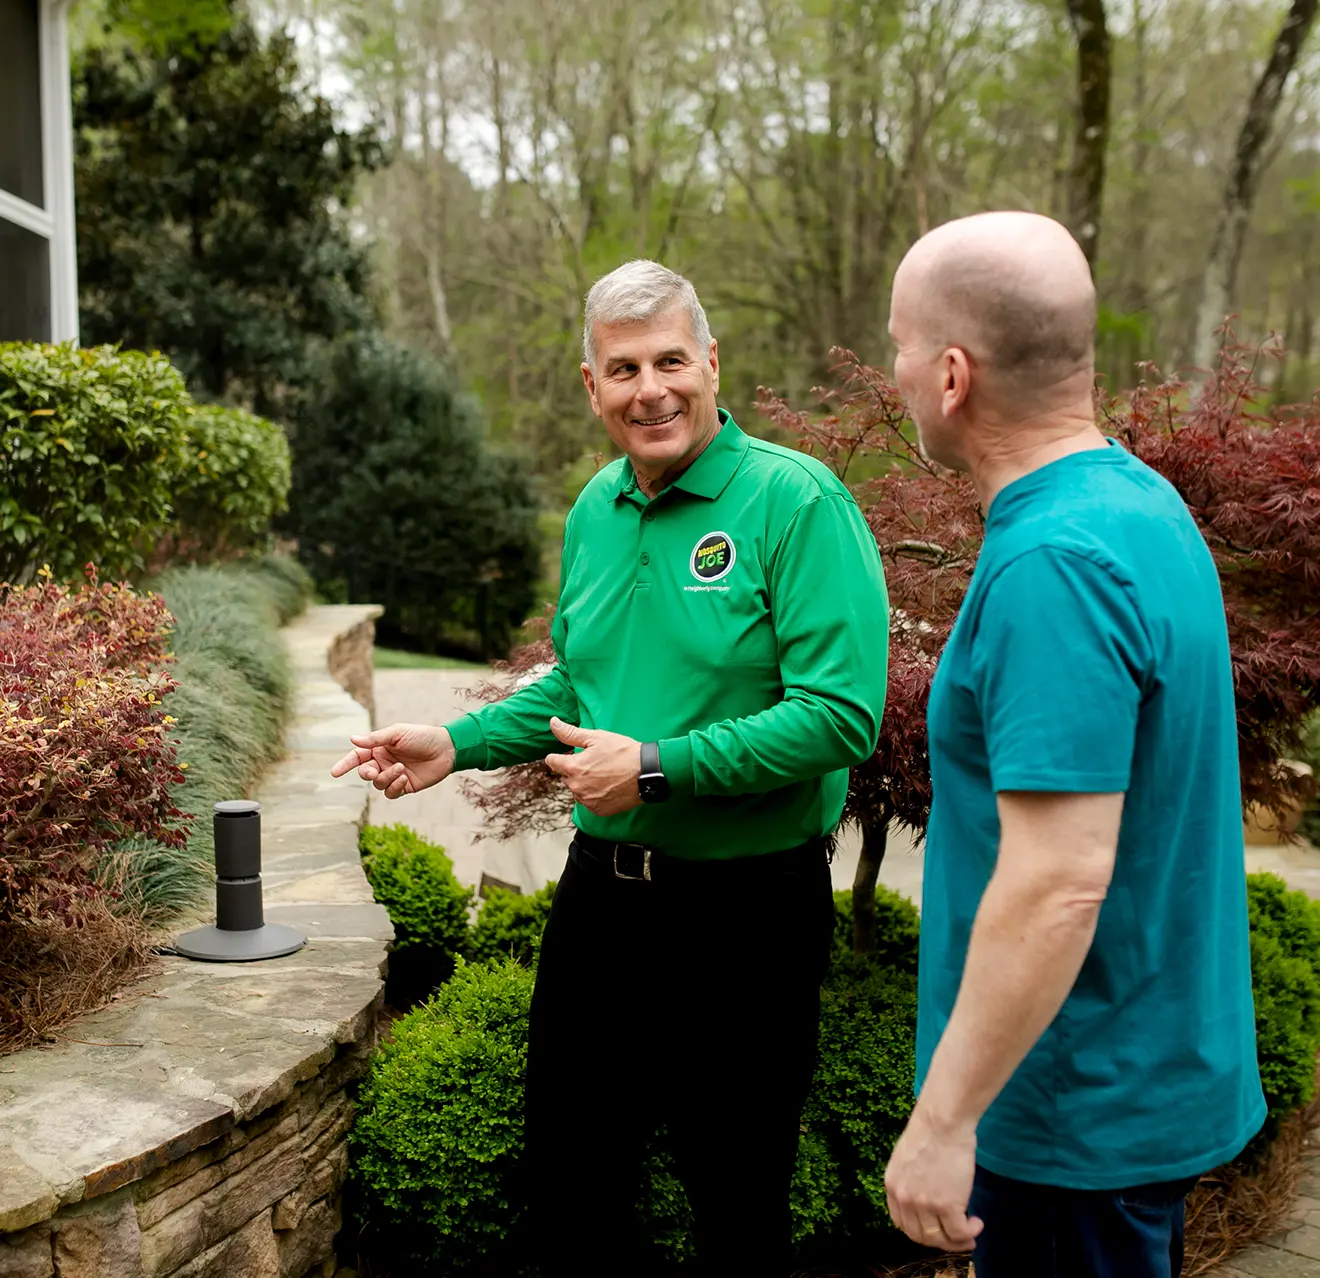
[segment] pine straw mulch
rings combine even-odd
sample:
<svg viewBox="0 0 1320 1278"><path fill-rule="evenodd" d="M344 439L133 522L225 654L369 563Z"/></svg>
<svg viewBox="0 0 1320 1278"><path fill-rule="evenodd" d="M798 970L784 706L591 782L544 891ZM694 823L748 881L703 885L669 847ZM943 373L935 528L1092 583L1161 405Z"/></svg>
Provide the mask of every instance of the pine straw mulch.
<svg viewBox="0 0 1320 1278"><path fill-rule="evenodd" d="M142 974L151 963L149 937L139 920L118 916L101 900L80 901L68 919L40 918L6 922L0 929L0 1057L51 1039L80 1040L60 1027L113 1001L127 982Z"/></svg>

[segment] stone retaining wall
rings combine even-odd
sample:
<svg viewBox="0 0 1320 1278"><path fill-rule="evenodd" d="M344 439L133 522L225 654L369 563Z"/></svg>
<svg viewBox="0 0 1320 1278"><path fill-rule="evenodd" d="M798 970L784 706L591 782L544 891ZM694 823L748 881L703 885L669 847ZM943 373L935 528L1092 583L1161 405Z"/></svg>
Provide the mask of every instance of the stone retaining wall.
<svg viewBox="0 0 1320 1278"><path fill-rule="evenodd" d="M285 629L297 672L299 705L287 737L289 754L261 784L266 918L304 929L310 942L294 956L252 964L205 964L172 957L104 1010L71 1025L59 1045L0 1058L0 1278L329 1278L337 1271L334 1253L352 1112L348 1086L364 1073L373 1048L391 927L362 874L356 840L368 792L355 780L333 781L327 773L349 734L370 728L369 714L329 675L328 660L337 640L353 635L349 648L369 647L374 608L321 606Z"/></svg>

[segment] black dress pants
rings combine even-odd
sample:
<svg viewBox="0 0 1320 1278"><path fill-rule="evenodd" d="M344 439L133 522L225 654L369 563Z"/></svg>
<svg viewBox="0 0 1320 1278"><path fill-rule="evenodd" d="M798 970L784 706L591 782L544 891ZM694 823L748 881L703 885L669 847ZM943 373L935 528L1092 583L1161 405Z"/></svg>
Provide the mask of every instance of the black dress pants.
<svg viewBox="0 0 1320 1278"><path fill-rule="evenodd" d="M789 1188L798 1145L800 1114L815 1068L821 982L828 964L834 913L826 852L822 844L789 859L657 866L652 882L619 879L609 870L572 854L557 889L542 943L531 1011L527 1083L525 1172L534 1250L547 1278L638 1278L648 1272L636 1214L644 1148L659 1124L665 1127L693 1213L700 1274L729 1278L787 1278L790 1262Z"/></svg>

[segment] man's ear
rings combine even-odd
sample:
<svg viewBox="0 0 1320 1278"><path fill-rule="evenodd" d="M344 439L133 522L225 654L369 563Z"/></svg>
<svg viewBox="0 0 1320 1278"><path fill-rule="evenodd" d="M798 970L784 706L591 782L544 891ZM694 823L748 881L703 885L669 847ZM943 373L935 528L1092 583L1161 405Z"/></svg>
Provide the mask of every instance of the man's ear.
<svg viewBox="0 0 1320 1278"><path fill-rule="evenodd" d="M964 406L970 392L972 375L969 357L961 347L948 347L942 358L942 379L941 410L947 419Z"/></svg>
<svg viewBox="0 0 1320 1278"><path fill-rule="evenodd" d="M598 400L594 373L589 363L583 362L580 366L583 379L589 398L593 413L599 418L603 417Z"/></svg>
<svg viewBox="0 0 1320 1278"><path fill-rule="evenodd" d="M709 357L709 362L713 376L713 389L718 393L719 387L719 368L718 345L716 340L712 339L710 346Z"/></svg>

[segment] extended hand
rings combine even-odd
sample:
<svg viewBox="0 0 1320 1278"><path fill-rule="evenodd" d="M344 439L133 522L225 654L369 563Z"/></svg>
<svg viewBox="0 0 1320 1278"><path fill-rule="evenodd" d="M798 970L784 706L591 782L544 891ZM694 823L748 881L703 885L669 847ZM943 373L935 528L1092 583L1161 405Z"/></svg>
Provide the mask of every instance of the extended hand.
<svg viewBox="0 0 1320 1278"><path fill-rule="evenodd" d="M551 731L562 743L583 748L576 754L553 753L547 756L546 763L550 769L563 777L576 800L597 815L606 816L620 814L639 806L640 742L622 735L606 731L585 729L568 724L555 717L550 720Z"/></svg>
<svg viewBox="0 0 1320 1278"><path fill-rule="evenodd" d="M889 1160L885 1178L889 1213L895 1224L912 1240L924 1246L950 1251L970 1251L983 1227L980 1219L966 1215L975 1173L975 1131L954 1133L938 1131L927 1120L919 1101Z"/></svg>
<svg viewBox="0 0 1320 1278"><path fill-rule="evenodd" d="M332 767L331 776L340 777L356 767L359 777L370 782L390 800L422 790L443 780L454 770L455 750L448 732L442 728L425 725L401 723L349 739L356 746Z"/></svg>

